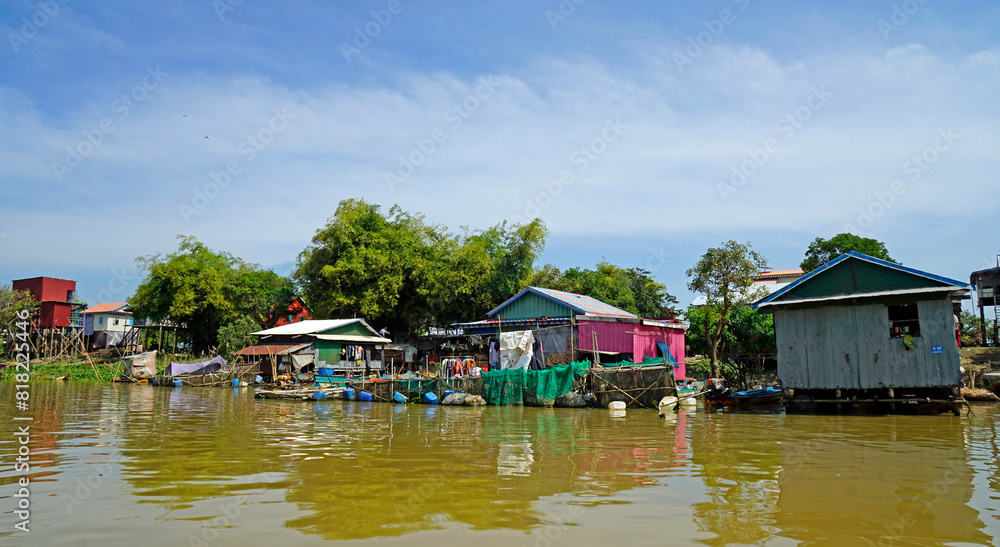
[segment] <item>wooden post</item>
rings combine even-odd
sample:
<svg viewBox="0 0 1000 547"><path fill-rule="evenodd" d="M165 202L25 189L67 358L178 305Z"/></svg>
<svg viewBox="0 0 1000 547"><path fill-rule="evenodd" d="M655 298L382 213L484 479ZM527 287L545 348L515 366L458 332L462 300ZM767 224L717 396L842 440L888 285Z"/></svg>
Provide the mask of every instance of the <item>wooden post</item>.
<svg viewBox="0 0 1000 547"><path fill-rule="evenodd" d="M174 326L173 339L173 346L172 355L176 356L177 340L177 328L178 327Z"/></svg>
<svg viewBox="0 0 1000 547"><path fill-rule="evenodd" d="M575 327L576 329L575 315L571 317L570 324L570 339L571 359L571 363L576 361L574 333Z"/></svg>

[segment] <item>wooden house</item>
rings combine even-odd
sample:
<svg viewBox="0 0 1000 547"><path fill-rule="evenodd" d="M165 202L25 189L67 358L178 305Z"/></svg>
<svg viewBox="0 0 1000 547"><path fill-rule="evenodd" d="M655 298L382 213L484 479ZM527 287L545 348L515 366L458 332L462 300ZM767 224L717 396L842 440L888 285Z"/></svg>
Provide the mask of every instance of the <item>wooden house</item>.
<svg viewBox="0 0 1000 547"><path fill-rule="evenodd" d="M856 252L848 252L754 304L757 311L773 314L777 345L778 375L787 398L793 397L800 402L837 404L856 402L885 404L929 402L948 404L960 399L960 364L956 334L955 303L966 297L971 287L965 283L895 264Z"/></svg>
<svg viewBox="0 0 1000 547"><path fill-rule="evenodd" d="M686 325L674 319L645 319L589 296L539 287L527 287L489 312L486 320L455 325L468 334L488 335L521 330L536 331L536 338L559 339L560 348L550 344L545 348L547 364L565 363L582 358L610 361L626 359L641 362L645 359L666 357L673 364L676 379L683 379L686 373L684 363L684 336Z"/></svg>
<svg viewBox="0 0 1000 547"><path fill-rule="evenodd" d="M238 351L235 355L243 357L246 363L257 363L256 372L266 376L280 376L323 369L331 369L340 372L367 373L384 369L380 351L392 341L381 336L362 319L305 320L253 333L258 339L258 343Z"/></svg>

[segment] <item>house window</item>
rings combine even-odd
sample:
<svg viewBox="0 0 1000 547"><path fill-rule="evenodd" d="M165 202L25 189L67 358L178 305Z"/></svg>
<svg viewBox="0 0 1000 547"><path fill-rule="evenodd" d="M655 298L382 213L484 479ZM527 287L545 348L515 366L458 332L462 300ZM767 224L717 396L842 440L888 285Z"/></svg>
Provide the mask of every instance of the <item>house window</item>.
<svg viewBox="0 0 1000 547"><path fill-rule="evenodd" d="M114 325L118 325L119 324L119 320L120 319L116 318L114 320Z"/></svg>
<svg viewBox="0 0 1000 547"><path fill-rule="evenodd" d="M920 330L917 306L916 304L905 304L901 305L893 305L887 306L890 325L890 337L896 338L908 335L915 337L920 336Z"/></svg>
<svg viewBox="0 0 1000 547"><path fill-rule="evenodd" d="M104 319L103 317L99 317L98 320L98 324L103 324L103 319Z"/></svg>

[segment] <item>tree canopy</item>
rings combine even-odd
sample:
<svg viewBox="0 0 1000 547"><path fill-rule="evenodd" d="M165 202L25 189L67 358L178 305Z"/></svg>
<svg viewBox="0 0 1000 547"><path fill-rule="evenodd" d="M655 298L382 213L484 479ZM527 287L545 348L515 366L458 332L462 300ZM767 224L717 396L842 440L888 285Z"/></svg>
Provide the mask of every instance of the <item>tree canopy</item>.
<svg viewBox="0 0 1000 547"><path fill-rule="evenodd" d="M288 279L237 258L228 253L212 251L192 236L178 236L180 243L177 251L164 257L158 254L140 257L137 262L141 270L148 273L129 301L135 318L148 318L155 322L168 322L188 328L194 352L202 353L217 346L220 328L241 318L248 318L261 328L273 325L274 320L284 312L280 305L289 302L293 294L293 286Z"/></svg>
<svg viewBox="0 0 1000 547"><path fill-rule="evenodd" d="M13 335L16 331L15 324L19 320L18 313L27 310L32 316L39 305L27 291L13 291L10 285L2 285L0 288L0 355L4 355L7 348L5 343L8 339L8 335Z"/></svg>
<svg viewBox="0 0 1000 547"><path fill-rule="evenodd" d="M653 318L664 318L677 316L677 299L668 292L666 286L653 280L650 272L641 268L623 268L601 260L594 270L578 268L571 268L562 272L550 263L534 273L529 285L586 295L594 298L642 317Z"/></svg>
<svg viewBox="0 0 1000 547"><path fill-rule="evenodd" d="M384 215L380 206L351 198L341 202L335 213L313 238L312 243L299 255L294 277L301 287L305 298L317 316L334 317L361 316L389 329L392 336L401 339L412 337L432 327L442 327L458 321L478 318L526 285L538 255L544 247L547 230L538 218L526 225L501 223L488 229L454 235L441 226L428 224L422 215L407 213L395 205Z"/></svg>
<svg viewBox="0 0 1000 547"><path fill-rule="evenodd" d="M849 233L840 233L828 239L816 238L808 247L800 267L807 272L814 270L846 252L851 251L859 252L873 257L896 263L889 255L885 245L880 241L870 238L866 238Z"/></svg>
<svg viewBox="0 0 1000 547"><path fill-rule="evenodd" d="M718 348L731 322L731 314L734 308L747 306L762 296L761 291L755 291L753 285L754 278L767 263L764 257L752 249L749 243L743 244L731 240L716 248L709 248L692 268L686 271L691 280L688 285L689 290L702 294L707 298L703 311L709 319L702 322L701 331L709 354L712 378L718 376Z"/></svg>

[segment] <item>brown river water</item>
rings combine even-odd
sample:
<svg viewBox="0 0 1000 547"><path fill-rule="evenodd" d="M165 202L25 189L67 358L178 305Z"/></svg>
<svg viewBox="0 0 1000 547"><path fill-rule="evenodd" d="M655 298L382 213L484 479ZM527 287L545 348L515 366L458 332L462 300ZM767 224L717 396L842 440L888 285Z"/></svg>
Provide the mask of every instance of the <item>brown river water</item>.
<svg viewBox="0 0 1000 547"><path fill-rule="evenodd" d="M13 383L0 382L0 503L0 545L313 545L340 539L350 543L559 546L592 545L995 545L1000 534L1000 463L996 430L1000 406L974 406L971 416L811 416L774 412L727 414L684 409L661 420L655 410L630 410L621 419L599 409L473 408L331 401L311 402L253 400L251 389L167 388L144 385L103 385L35 380L31 388L29 534L16 529L18 497L17 445Z"/></svg>

